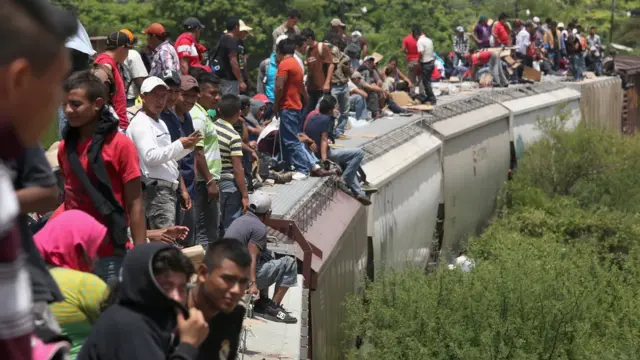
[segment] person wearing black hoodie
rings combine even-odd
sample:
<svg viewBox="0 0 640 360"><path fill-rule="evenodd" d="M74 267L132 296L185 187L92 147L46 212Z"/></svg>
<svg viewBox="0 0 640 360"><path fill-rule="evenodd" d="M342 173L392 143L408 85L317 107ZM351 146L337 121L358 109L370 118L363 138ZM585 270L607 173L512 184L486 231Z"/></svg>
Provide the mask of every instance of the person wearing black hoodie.
<svg viewBox="0 0 640 360"><path fill-rule="evenodd" d="M188 280L194 272L193 266L185 255L179 250L171 245L160 243L150 243L137 246L125 256L119 280L119 294L115 303L106 309L93 327L76 360L126 360L197 359L198 348L208 335L209 331L207 323L199 309L186 309L187 285ZM174 347L174 331L176 327L179 335L178 345Z"/></svg>

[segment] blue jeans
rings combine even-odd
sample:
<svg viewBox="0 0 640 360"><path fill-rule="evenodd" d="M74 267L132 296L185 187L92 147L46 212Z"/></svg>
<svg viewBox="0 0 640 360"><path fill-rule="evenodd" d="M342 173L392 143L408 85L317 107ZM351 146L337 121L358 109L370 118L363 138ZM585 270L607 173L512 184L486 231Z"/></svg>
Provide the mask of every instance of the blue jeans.
<svg viewBox="0 0 640 360"><path fill-rule="evenodd" d="M209 201L207 187L205 181L199 181L197 184L197 194L196 199L193 199L193 208L194 216L196 221L195 240L197 243L207 249L209 244L218 240L219 230L219 205L218 200Z"/></svg>
<svg viewBox="0 0 640 360"><path fill-rule="evenodd" d="M310 170L308 163L304 155L304 145L299 141L298 134L301 132L302 128L301 110L282 110L280 113L280 127L279 132L281 144L281 151L283 156L283 160L288 164L293 166L296 171L305 174L309 174Z"/></svg>
<svg viewBox="0 0 640 360"><path fill-rule="evenodd" d="M120 271L124 260L124 256L111 256L107 257L99 258L94 267L93 273L99 277L108 284L111 281L118 280L120 276Z"/></svg>
<svg viewBox="0 0 640 360"><path fill-rule="evenodd" d="M221 217L220 224L223 231L226 232L233 221L242 216L242 196L234 180L221 179L218 184L220 192L220 209Z"/></svg>
<svg viewBox="0 0 640 360"><path fill-rule="evenodd" d="M271 260L266 261L262 260L258 261L256 265L256 284L259 290L268 289L273 283L277 287L283 287L287 288L297 286L297 263L295 258L291 256L286 256L276 259L270 254Z"/></svg>
<svg viewBox="0 0 640 360"><path fill-rule="evenodd" d="M220 83L219 87L221 96L223 95L230 94L238 95L239 93L239 82L236 80L232 80L220 79Z"/></svg>
<svg viewBox="0 0 640 360"><path fill-rule="evenodd" d="M357 70L360 65L360 59L351 59L350 61L350 65L353 70Z"/></svg>
<svg viewBox="0 0 640 360"><path fill-rule="evenodd" d="M560 50L556 50L556 51L551 50L548 54L548 58L552 60L553 62L553 67L552 67L554 71L558 71L559 69L560 62L561 58L561 54Z"/></svg>
<svg viewBox="0 0 640 360"><path fill-rule="evenodd" d="M583 76L582 61L584 61L582 54L575 54L570 56L570 61L572 73L574 76L575 80L582 80Z"/></svg>
<svg viewBox="0 0 640 360"><path fill-rule="evenodd" d="M338 103L340 114L338 121L338 125L335 132L338 135L344 134L345 128L348 120L349 102L349 95L348 84L342 85L336 85L332 86L331 91L331 95L335 97Z"/></svg>
<svg viewBox="0 0 640 360"><path fill-rule="evenodd" d="M330 160L340 165L343 169L343 178L345 183L355 195L365 195L356 176L361 163L364 157L364 153L362 149L358 148L351 148L347 149L330 149L328 156Z"/></svg>
<svg viewBox="0 0 640 360"><path fill-rule="evenodd" d="M366 110L366 102L363 96L359 94L352 94L349 98L350 109L351 108L355 110L355 116L356 120L360 120L364 114Z"/></svg>

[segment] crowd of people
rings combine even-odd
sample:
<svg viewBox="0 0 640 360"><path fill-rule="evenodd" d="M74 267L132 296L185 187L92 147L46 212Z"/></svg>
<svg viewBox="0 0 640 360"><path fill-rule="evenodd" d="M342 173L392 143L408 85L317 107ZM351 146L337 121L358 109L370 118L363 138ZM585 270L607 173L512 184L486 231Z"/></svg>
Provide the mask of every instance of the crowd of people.
<svg viewBox="0 0 640 360"><path fill-rule="evenodd" d="M399 68L397 58L391 56L383 66L360 31L346 32L347 25L335 18L322 38L309 28L298 28L302 13L292 8L283 24L273 30L273 53L259 64L255 86L249 78L248 57L244 42L254 30L239 18L228 17L225 32L212 52L199 42L205 27L195 16L182 21L184 32L173 41L163 25L155 22L144 29L122 29L107 35L105 52L96 54L83 27L74 17L43 0L1 0L0 27L10 40L0 55L0 135L1 139L0 186L3 191L0 209L0 296L5 307L0 312L0 352L12 359L49 358L67 353L77 359L235 359L246 308L241 298L255 299L254 311L270 321L294 324L298 321L281 305L289 288L298 286L297 260L290 256L277 256L268 249L268 228L272 199L261 187L305 180L310 176L333 177L357 200L368 206L373 192L361 167L365 153L359 148L336 147L337 140L345 139L350 119L379 119L386 109L397 114L409 111L394 102L391 93L404 90L423 103L437 104L431 81L452 75L472 78L488 70L497 86L521 80L521 70L507 80L510 64L499 52L484 49L513 46L513 59L552 74L566 68L567 58L574 78L580 79L585 67L602 74L602 44L593 27L587 36L574 20L567 28L548 19L543 25L538 18L510 23L503 13L494 24L483 15L471 35L457 27L452 51L443 60L435 52L433 41L416 26L401 44L408 61L406 75ZM60 140L46 152L37 144L57 107ZM207 252L196 269L183 250L199 245ZM136 49L139 31L147 42Z"/></svg>
<svg viewBox="0 0 640 360"><path fill-rule="evenodd" d="M597 76L612 73L615 50L611 49L605 58L605 48L595 26L588 27L588 32L575 18L566 25L548 18L543 23L537 15L528 20L515 19L511 20L506 13L501 13L496 22L482 14L471 32L467 32L463 26L458 26L453 37L453 48L442 61L443 77L454 76L475 81L479 81L483 73L490 75L490 82L495 86L506 86L510 83L515 83L531 80L523 77L523 68L528 67L547 75L571 76L578 81L584 79L584 74L588 71ZM413 41L408 37L408 44Z"/></svg>

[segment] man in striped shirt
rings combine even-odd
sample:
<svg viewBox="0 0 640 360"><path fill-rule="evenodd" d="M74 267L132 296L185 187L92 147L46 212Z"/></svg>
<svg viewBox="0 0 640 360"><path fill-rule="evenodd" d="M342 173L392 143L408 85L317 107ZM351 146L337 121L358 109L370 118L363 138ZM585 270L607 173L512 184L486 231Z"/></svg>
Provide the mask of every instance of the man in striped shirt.
<svg viewBox="0 0 640 360"><path fill-rule="evenodd" d="M16 222L20 209L13 185L13 173L8 170L4 164L22 154L25 147L35 145L49 125L61 98L61 82L70 69L69 53L64 46L66 38L72 36L77 31L77 20L69 14L60 10L44 0L0 0L0 31L10 40L4 42L0 57L0 157L0 242L0 334L0 358L5 359L32 359L32 347L42 343L31 335L34 328L32 296L28 273L22 254L19 229Z"/></svg>
<svg viewBox="0 0 640 360"><path fill-rule="evenodd" d="M228 94L223 96L218 104L218 113L219 117L214 124L218 138L222 166L221 167L221 174L218 187L220 191L221 227L225 232L234 220L241 216L246 210L248 206L248 195L242 162L243 155L242 148L242 140L240 136L233 126L240 120L241 112L241 100L236 94Z"/></svg>

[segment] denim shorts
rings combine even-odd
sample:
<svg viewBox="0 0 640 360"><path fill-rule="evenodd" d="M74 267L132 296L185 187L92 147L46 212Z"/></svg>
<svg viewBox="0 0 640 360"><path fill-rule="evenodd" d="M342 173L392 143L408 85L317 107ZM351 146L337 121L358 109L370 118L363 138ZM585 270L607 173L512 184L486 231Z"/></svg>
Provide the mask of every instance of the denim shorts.
<svg viewBox="0 0 640 360"><path fill-rule="evenodd" d="M297 284L297 262L295 258L290 256L285 256L279 259L274 259L261 262L260 260L256 265L256 283L259 289L266 289L273 284L277 287L295 287Z"/></svg>

